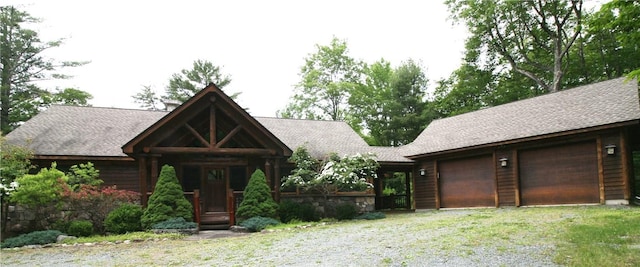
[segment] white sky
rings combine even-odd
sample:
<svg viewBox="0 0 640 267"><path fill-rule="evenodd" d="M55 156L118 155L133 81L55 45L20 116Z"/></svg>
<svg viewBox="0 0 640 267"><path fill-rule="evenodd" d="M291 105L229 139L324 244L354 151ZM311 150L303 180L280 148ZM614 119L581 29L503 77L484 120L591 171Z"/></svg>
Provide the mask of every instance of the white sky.
<svg viewBox="0 0 640 267"><path fill-rule="evenodd" d="M422 62L432 89L440 78L448 77L460 64L466 34L463 26L452 26L446 7L441 1L227 1L138 1L4 0L2 5L12 4L42 20L38 28L42 40L67 39L61 47L50 50L46 55L58 60L92 61L85 66L67 69L65 73L75 76L71 79L46 82L43 86L49 89L73 87L91 93L95 98L90 102L93 106L131 108L138 108L131 96L140 91L143 85L150 85L161 95L171 75L191 66L195 59L208 60L221 67L222 72L230 75L233 81L223 90L229 94L242 92L238 99L239 104L253 115L274 117L277 110L284 108L300 78L298 74L306 56L316 51L315 44L328 45L333 36L347 40L350 55L371 64L383 57L395 67L409 58Z"/></svg>

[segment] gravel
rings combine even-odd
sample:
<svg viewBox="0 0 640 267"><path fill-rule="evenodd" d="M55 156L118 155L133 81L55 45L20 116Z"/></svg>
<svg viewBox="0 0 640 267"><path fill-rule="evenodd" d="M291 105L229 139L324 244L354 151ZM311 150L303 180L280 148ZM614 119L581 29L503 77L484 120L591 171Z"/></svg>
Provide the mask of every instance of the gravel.
<svg viewBox="0 0 640 267"><path fill-rule="evenodd" d="M486 211L477 210L445 211L394 215L382 220L345 222L334 225L324 225L249 234L235 234L228 232L204 232L200 235L182 240L166 240L135 242L125 242L118 244L84 244L72 246L58 246L39 248L2 249L2 266L184 266L397 266L557 266L552 260L554 253L554 242L533 224L531 234L483 235L482 218L471 218Z"/></svg>

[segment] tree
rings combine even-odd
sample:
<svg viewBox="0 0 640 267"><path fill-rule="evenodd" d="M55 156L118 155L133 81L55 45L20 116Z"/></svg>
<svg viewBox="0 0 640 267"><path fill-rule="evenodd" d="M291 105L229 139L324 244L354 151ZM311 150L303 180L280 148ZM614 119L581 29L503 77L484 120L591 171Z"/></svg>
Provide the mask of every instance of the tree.
<svg viewBox="0 0 640 267"><path fill-rule="evenodd" d="M556 92L562 88L562 80L567 64L566 56L581 32L582 20L582 0L575 0L565 1L561 0L547 1L542 0L522 1L510 1L478 0L462 1L446 0L447 4L453 17L457 21L464 21L469 29L473 39L478 43L476 47L481 51L491 54L499 55L500 63L505 63L515 72L519 73L534 81L541 88L548 92ZM482 56L475 58L481 60Z"/></svg>
<svg viewBox="0 0 640 267"><path fill-rule="evenodd" d="M134 102L140 105L140 107L145 108L151 110L159 110L159 102L161 101L161 97L157 96L156 92L154 91L150 85L145 85L141 91L132 96L134 98Z"/></svg>
<svg viewBox="0 0 640 267"><path fill-rule="evenodd" d="M184 69L179 73L173 74L166 89L166 99L178 101L182 103L187 101L191 97L211 83L215 84L221 89L231 82L231 78L227 75L222 74L219 67L212 64L212 62L204 60L195 60L192 69ZM232 98L236 98L233 95Z"/></svg>
<svg viewBox="0 0 640 267"><path fill-rule="evenodd" d="M168 165L164 165L160 174L153 193L149 199L147 208L144 211L141 221L144 228L148 229L154 224L174 218L181 217L187 221L191 221L193 217L193 206L184 196L182 187L178 181L174 167Z"/></svg>
<svg viewBox="0 0 640 267"><path fill-rule="evenodd" d="M30 161L33 156L33 151L25 147L17 146L6 144L4 136L0 136L0 209L1 222L0 226L3 232L7 230L6 226L9 202L10 195L18 188L18 183L14 180L24 175L34 168Z"/></svg>
<svg viewBox="0 0 640 267"><path fill-rule="evenodd" d="M0 6L0 129L3 134L7 134L21 122L36 114L42 108L51 104L51 93L36 86L31 82L47 79L62 79L70 77L54 71L59 69L84 65L89 62L58 62L44 57L43 52L48 49L58 47L62 44L63 39L47 42L41 41L37 32L21 27L26 24L39 22L27 13L19 10L12 6ZM60 97L67 96L69 92L58 92ZM83 99L88 99L85 94Z"/></svg>
<svg viewBox="0 0 640 267"><path fill-rule="evenodd" d="M345 120L348 116L347 102L353 89L360 81L363 63L348 56L347 42L334 37L328 47L316 45L317 51L305 58L305 63L301 68L300 76L301 80L295 89L295 93L286 108L278 113L278 117L291 118L320 119L329 120Z"/></svg>
<svg viewBox="0 0 640 267"><path fill-rule="evenodd" d="M238 208L236 215L238 217L239 223L247 219L258 216L272 218L277 218L278 204L273 200L270 189L266 181L265 173L258 169L251 175L249 182L244 191L243 199Z"/></svg>
<svg viewBox="0 0 640 267"><path fill-rule="evenodd" d="M70 166L70 171L66 174L68 178L67 182L71 189L75 191L79 190L81 185L100 186L104 181L99 178L99 170L95 169L93 162L88 162Z"/></svg>

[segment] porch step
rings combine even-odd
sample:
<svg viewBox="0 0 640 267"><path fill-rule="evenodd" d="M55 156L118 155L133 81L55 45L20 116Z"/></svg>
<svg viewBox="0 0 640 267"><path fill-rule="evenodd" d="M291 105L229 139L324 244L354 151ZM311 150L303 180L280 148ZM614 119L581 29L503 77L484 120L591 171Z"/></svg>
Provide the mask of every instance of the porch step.
<svg viewBox="0 0 640 267"><path fill-rule="evenodd" d="M230 216L228 212L207 212L202 214L200 218L200 230L213 230L228 229L230 226Z"/></svg>

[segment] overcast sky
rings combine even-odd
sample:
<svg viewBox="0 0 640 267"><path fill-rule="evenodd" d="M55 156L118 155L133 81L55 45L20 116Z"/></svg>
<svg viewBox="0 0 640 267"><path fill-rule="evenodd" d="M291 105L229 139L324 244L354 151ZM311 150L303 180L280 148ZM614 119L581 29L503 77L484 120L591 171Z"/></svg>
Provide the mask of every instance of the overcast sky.
<svg viewBox="0 0 640 267"><path fill-rule="evenodd" d="M73 79L48 82L43 85L49 89L72 87L90 92L95 98L91 101L92 106L130 108L138 108L131 96L140 91L143 85L151 85L159 94L163 93L171 75L191 66L195 59L209 60L231 76L232 82L223 90L229 94L242 92L238 99L239 104L253 115L273 117L276 111L285 107L299 78L298 74L306 56L316 51L315 44L328 45L333 36L347 41L350 56L370 64L383 57L395 67L409 58L419 61L425 68L432 90L438 79L446 77L460 65L465 35L464 27L451 25L445 5L440 1L209 1L90 1L4 0L3 5L12 4L43 21L37 27L43 40L67 38L63 46L48 51L46 55L59 60L92 61L88 65L66 70L67 74L75 75Z"/></svg>

